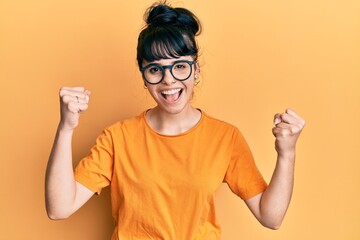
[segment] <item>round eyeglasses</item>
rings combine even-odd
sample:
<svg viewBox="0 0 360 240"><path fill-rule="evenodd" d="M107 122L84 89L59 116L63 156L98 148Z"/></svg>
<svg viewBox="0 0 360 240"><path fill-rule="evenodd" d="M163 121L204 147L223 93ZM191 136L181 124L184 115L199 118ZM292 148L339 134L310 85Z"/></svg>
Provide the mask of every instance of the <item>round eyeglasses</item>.
<svg viewBox="0 0 360 240"><path fill-rule="evenodd" d="M196 61L178 60L180 61L176 61L171 65L162 65L164 66L154 63L152 63L148 65L141 68L140 69L141 73L142 71L143 79L148 83L154 85L160 83L164 78L166 69L169 69L171 74L173 78L179 81L184 81L188 79L191 75L192 73L192 66L195 62Z"/></svg>

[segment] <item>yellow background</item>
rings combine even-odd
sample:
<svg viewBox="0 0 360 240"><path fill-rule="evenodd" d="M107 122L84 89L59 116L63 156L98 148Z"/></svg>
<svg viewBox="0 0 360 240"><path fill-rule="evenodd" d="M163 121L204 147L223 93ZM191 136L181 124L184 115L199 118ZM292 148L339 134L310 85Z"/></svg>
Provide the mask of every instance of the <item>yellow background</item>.
<svg viewBox="0 0 360 240"><path fill-rule="evenodd" d="M223 225L223 240L242 239L335 239L360 239L360 53L360 2L355 0L315 1L292 0L288 1L222 1L174 1L174 5L187 7L194 11L202 21L204 30L198 40L201 47L201 81L196 90L194 105L212 115L236 125L240 128L251 146L259 168L268 182L274 167L276 158L271 131L273 114L291 106L306 119L307 125L298 144L295 188L292 202L280 231L269 230L260 226L240 199L230 193L226 186L222 186L216 195L219 222ZM133 116L154 105L150 96L143 88L136 64L136 42L139 31L143 25L142 14L153 1L117 1L71 0L59 1L31 0L2 0L0 4L0 148L0 180L1 184L0 211L0 239L77 239L98 240L109 239L113 229L109 201L109 191L105 190L101 196L92 198L82 209L66 221L53 222L47 219L44 206L44 173L59 118L58 91L61 86L84 86L92 91L90 109L82 117L74 138L74 156L75 162L85 155L102 129L115 121Z"/></svg>

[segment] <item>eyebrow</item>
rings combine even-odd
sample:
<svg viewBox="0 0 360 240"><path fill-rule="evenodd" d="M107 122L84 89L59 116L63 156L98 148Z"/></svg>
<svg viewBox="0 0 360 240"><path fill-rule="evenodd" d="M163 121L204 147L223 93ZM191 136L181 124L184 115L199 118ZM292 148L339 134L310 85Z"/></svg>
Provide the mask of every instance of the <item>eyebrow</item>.
<svg viewBox="0 0 360 240"><path fill-rule="evenodd" d="M161 64L158 62L159 60L154 61L150 62L146 62L146 63L142 68L147 66L151 64L156 64L160 66L169 66L174 64L175 62L180 61L190 61L192 60L182 59L174 59L170 64L166 64L166 65Z"/></svg>

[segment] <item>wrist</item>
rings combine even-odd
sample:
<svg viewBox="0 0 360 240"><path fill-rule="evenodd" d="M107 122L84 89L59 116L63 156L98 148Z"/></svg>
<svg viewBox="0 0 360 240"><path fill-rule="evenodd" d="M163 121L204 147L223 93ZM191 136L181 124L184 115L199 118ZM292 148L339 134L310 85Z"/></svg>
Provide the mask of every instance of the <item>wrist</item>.
<svg viewBox="0 0 360 240"><path fill-rule="evenodd" d="M296 152L294 148L293 150L283 151L278 151L278 160L287 161L293 161L295 160Z"/></svg>
<svg viewBox="0 0 360 240"><path fill-rule="evenodd" d="M74 131L74 129L67 126L61 122L60 122L58 126L58 130L59 134L67 134L72 135Z"/></svg>

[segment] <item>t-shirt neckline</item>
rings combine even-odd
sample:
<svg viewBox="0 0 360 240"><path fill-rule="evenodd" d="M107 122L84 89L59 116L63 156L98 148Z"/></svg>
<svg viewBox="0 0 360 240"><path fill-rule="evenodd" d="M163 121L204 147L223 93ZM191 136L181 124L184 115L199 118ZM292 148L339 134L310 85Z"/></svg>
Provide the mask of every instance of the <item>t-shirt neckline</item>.
<svg viewBox="0 0 360 240"><path fill-rule="evenodd" d="M182 133L175 135L170 135L162 134L153 129L150 125L146 117L146 114L150 109L145 110L142 114L142 117L146 127L150 132L158 136L169 138L173 138L180 137L186 135L187 135L193 132L201 125L204 120L205 114L201 109L197 108L196 109L200 111L201 115L201 116L198 122L190 129Z"/></svg>

